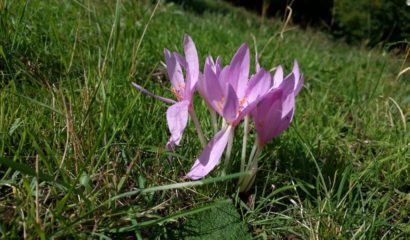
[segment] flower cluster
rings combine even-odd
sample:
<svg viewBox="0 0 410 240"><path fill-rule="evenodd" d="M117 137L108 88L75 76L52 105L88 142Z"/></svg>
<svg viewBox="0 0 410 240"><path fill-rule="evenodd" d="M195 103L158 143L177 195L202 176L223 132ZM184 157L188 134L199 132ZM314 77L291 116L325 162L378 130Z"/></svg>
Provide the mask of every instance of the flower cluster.
<svg viewBox="0 0 410 240"><path fill-rule="evenodd" d="M175 145L179 145L190 115L196 128L201 142L204 147L202 152L196 160L186 177L195 180L203 178L219 164L226 148L225 169L228 165L235 129L244 119L244 133L241 163L241 171L249 171L253 173L239 180L241 191L247 191L253 183L257 168L257 161L259 154L266 143L287 129L293 118L295 107L295 98L303 84L303 76L299 70L298 63L295 59L292 72L285 77L282 66L277 66L274 75L260 67L256 56L256 73L250 76L250 54L249 47L244 43L237 51L228 66L222 66L220 56L214 60L210 55L206 59L203 74L199 69L198 55L195 45L189 35L184 35L184 56L166 49L164 50L167 71L176 100L157 96L135 83L132 84L142 92L172 105L168 109L166 115L171 136L166 146L170 149L174 149ZM215 135L207 144L195 112L192 98L196 90L200 93L211 113L214 125ZM256 131L256 141L249 157L247 164L245 164L246 152L246 143L250 125L249 119L253 119ZM216 115L222 116L223 122L221 129L217 131L218 127Z"/></svg>

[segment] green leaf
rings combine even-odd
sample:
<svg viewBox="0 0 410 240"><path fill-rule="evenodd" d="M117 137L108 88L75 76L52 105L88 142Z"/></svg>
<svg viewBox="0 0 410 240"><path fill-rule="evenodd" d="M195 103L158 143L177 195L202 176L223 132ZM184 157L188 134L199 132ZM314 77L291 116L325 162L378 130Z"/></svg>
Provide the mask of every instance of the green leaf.
<svg viewBox="0 0 410 240"><path fill-rule="evenodd" d="M215 239L228 239L243 240L252 239L251 235L248 231L248 228L246 224L242 219L234 205L230 202L226 202L201 212L197 214L188 216L184 225L177 230L170 231L170 239L202 240Z"/></svg>

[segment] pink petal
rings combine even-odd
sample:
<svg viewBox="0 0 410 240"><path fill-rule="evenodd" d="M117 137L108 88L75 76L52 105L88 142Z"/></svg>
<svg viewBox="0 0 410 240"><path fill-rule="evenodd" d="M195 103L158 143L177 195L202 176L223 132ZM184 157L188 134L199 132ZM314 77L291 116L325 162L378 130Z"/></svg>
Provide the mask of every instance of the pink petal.
<svg viewBox="0 0 410 240"><path fill-rule="evenodd" d="M172 85L178 93L182 94L184 92L185 84L181 67L179 63L177 61L175 57L168 49L164 49L164 52L167 69L168 75Z"/></svg>
<svg viewBox="0 0 410 240"><path fill-rule="evenodd" d="M257 51L256 50L255 57L255 64L256 68L255 69L257 73L260 69L259 56Z"/></svg>
<svg viewBox="0 0 410 240"><path fill-rule="evenodd" d="M212 69L212 65L210 64L210 60L208 59L205 64L204 74L203 85L203 92L205 96L205 100L209 103L208 104L212 106L215 111L222 115L224 103L224 98L225 94L220 82L218 80L213 70Z"/></svg>
<svg viewBox="0 0 410 240"><path fill-rule="evenodd" d="M196 48L194 43L192 39L189 35L185 34L184 37L184 47L185 57L187 64L187 80L186 78L187 86L186 90L187 89L190 95L192 95L198 81L199 73L199 67L198 56Z"/></svg>
<svg viewBox="0 0 410 240"><path fill-rule="evenodd" d="M274 90L270 92L262 99L257 107L255 112L256 112L253 116L255 123L255 127L257 132L260 146L263 146L276 135L276 129L280 121L281 117L281 100L282 92L279 88L279 90Z"/></svg>
<svg viewBox="0 0 410 240"><path fill-rule="evenodd" d="M275 73L273 79L273 84L272 88L275 88L279 86L283 81L284 76L283 67L280 65L276 67Z"/></svg>
<svg viewBox="0 0 410 240"><path fill-rule="evenodd" d="M227 95L226 97L224 106L223 111L223 116L226 120L229 123L235 120L237 116L239 109L239 105L238 98L232 86L230 85L229 84L228 89Z"/></svg>
<svg viewBox="0 0 410 240"><path fill-rule="evenodd" d="M182 67L186 69L187 67L187 63L185 58L178 53L174 52L173 55L175 56L176 60Z"/></svg>
<svg viewBox="0 0 410 240"><path fill-rule="evenodd" d="M218 56L216 60L216 62L215 63L212 57L213 56L208 56L206 59L206 64L207 64L212 67L212 71L214 72L217 77L218 78L220 74L222 66L221 63L221 58Z"/></svg>
<svg viewBox="0 0 410 240"><path fill-rule="evenodd" d="M214 137L210 141L204 149L200 156L195 162L189 173L185 177L195 180L201 179L214 169L217 164L218 164L228 142L229 136L235 130L231 127L227 127L216 133Z"/></svg>
<svg viewBox="0 0 410 240"><path fill-rule="evenodd" d="M133 82L132 81L132 85L138 90L147 95L155 98L164 102L172 104L176 103L177 102L171 99L159 96L152 93L147 90L141 86Z"/></svg>
<svg viewBox="0 0 410 240"><path fill-rule="evenodd" d="M222 68L221 58L218 56L216 60L215 65L216 74L218 77L220 73Z"/></svg>
<svg viewBox="0 0 410 240"><path fill-rule="evenodd" d="M238 97L241 98L245 95L245 92L248 80L249 75L250 63L250 54L248 46L246 44L242 44L240 48L238 49L231 62L229 66L229 70L228 79L229 82L232 86L237 94Z"/></svg>
<svg viewBox="0 0 410 240"><path fill-rule="evenodd" d="M169 149L173 149L175 145L179 145L180 141L181 141L182 135L187 124L188 118L188 110L189 102L187 101L182 101L177 103L176 103L168 108L166 113L167 121L169 129L171 136L166 146L168 150Z"/></svg>
<svg viewBox="0 0 410 240"><path fill-rule="evenodd" d="M201 96L203 97L205 101L207 101L205 93L204 84L204 74L200 73L199 76L198 83L196 87L196 88Z"/></svg>
<svg viewBox="0 0 410 240"><path fill-rule="evenodd" d="M303 86L304 82L304 77L303 73L300 77L298 82L296 86L295 93L297 95L298 95Z"/></svg>
<svg viewBox="0 0 410 240"><path fill-rule="evenodd" d="M298 62L295 58L293 67L292 72L294 75L296 83L295 84L295 94L298 95L304 83L304 78L302 74L300 74L300 71Z"/></svg>
<svg viewBox="0 0 410 240"><path fill-rule="evenodd" d="M246 100L249 102L253 102L257 97L262 95L266 93L269 89L271 86L272 82L272 78L269 72L261 68L249 81L248 84L246 91Z"/></svg>
<svg viewBox="0 0 410 240"><path fill-rule="evenodd" d="M295 82L295 78L293 73L291 73L283 82L280 87L283 91L282 102L282 117L286 115L291 111L293 110L294 106L294 102L295 94L294 90Z"/></svg>

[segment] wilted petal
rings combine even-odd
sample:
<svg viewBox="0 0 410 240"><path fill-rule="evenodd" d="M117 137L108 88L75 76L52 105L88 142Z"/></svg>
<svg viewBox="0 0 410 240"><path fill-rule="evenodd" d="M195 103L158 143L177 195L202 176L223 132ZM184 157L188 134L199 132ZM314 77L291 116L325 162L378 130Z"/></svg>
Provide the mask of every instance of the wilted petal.
<svg viewBox="0 0 410 240"><path fill-rule="evenodd" d="M232 86L230 85L229 84L228 89L227 95L226 97L224 106L223 111L223 116L229 124L230 121L231 122L236 119L239 109L239 105L238 98Z"/></svg>
<svg viewBox="0 0 410 240"><path fill-rule="evenodd" d="M132 85L138 90L149 96L153 97L164 102L172 104L176 103L177 102L171 99L159 96L152 93L147 90L141 86L133 82L132 81Z"/></svg>
<svg viewBox="0 0 410 240"><path fill-rule="evenodd" d="M192 95L197 83L199 74L199 66L197 50L193 41L189 35L185 34L184 37L184 47L185 57L187 65L187 89L190 95Z"/></svg>
<svg viewBox="0 0 410 240"><path fill-rule="evenodd" d="M175 145L179 145L180 141L181 141L182 135L187 124L188 118L188 112L189 102L187 101L183 101L176 103L168 108L166 113L167 121L169 129L171 136L166 146L169 149L173 149Z"/></svg>
<svg viewBox="0 0 410 240"><path fill-rule="evenodd" d="M245 92L248 80L249 75L250 63L250 54L248 46L246 44L242 44L240 48L238 49L231 62L229 66L228 80L234 89L238 97L241 98L245 95Z"/></svg>
<svg viewBox="0 0 410 240"><path fill-rule="evenodd" d="M207 175L210 171L214 169L217 164L218 164L227 144L230 134L234 131L232 127L228 127L223 129L217 133L215 135L206 146L200 156L195 162L189 173L185 176L193 180L197 180L202 178Z"/></svg>
<svg viewBox="0 0 410 240"><path fill-rule="evenodd" d="M181 67L179 63L177 61L174 54L171 53L168 49L164 49L164 53L166 62L167 69L169 80L170 78L171 83L175 90L178 94L182 94L184 92L185 84Z"/></svg>

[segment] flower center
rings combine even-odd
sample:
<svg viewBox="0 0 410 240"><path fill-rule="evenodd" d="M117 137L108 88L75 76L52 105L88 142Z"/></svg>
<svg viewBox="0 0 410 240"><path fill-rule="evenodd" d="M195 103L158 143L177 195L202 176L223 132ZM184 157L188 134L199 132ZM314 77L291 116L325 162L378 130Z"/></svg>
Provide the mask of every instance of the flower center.
<svg viewBox="0 0 410 240"><path fill-rule="evenodd" d="M183 99L183 90L181 89L184 89L180 86L179 86L180 88L178 90L173 87L171 87L171 90L173 94L174 94L178 101L184 100Z"/></svg>
<svg viewBox="0 0 410 240"><path fill-rule="evenodd" d="M225 101L224 97L222 97L220 101L216 103L217 106L220 111L222 112L223 110L224 101Z"/></svg>

